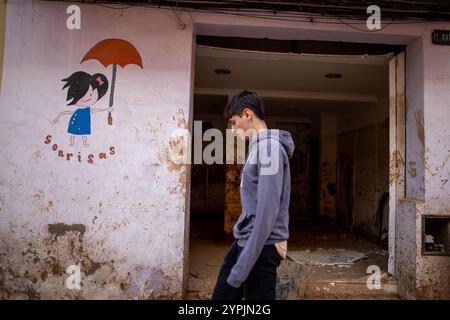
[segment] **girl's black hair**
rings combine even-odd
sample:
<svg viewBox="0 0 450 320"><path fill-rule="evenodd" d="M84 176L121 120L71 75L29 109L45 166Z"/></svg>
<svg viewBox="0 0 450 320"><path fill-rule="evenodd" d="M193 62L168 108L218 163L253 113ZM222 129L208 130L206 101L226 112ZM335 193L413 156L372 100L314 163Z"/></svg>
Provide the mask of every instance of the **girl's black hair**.
<svg viewBox="0 0 450 320"><path fill-rule="evenodd" d="M241 117L244 109L247 108L251 109L259 119L264 120L265 114L264 106L262 101L260 97L254 92L245 90L234 96L226 106L224 112L224 116L228 121L232 116L237 115Z"/></svg>
<svg viewBox="0 0 450 320"><path fill-rule="evenodd" d="M85 95L89 88L89 85L92 86L92 90L97 89L98 93L98 100L105 95L108 89L108 81L105 75L98 73L91 75L83 71L79 71L72 74L72 75L67 78L61 80L66 82L62 89L68 88L66 101L73 100L67 105L74 105Z"/></svg>

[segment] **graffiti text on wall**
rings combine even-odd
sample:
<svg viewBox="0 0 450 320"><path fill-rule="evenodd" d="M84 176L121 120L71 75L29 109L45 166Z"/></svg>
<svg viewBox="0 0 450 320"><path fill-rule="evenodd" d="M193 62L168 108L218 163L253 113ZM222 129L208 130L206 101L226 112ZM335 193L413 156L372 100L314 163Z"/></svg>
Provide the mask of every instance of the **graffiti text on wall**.
<svg viewBox="0 0 450 320"><path fill-rule="evenodd" d="M51 145L51 149L57 153L58 157L65 159L68 161L75 159L75 161L82 162L86 161L91 164L93 164L95 159L96 155L92 154L88 154L84 160L82 153L81 155L81 152L77 152L76 154L69 152L67 152L60 148L56 142ZM110 155L114 155L115 153L115 147L111 145L108 149L108 152L99 152L97 155L97 159L107 159ZM44 143L50 145L52 142L52 137L51 135L47 135L45 139Z"/></svg>

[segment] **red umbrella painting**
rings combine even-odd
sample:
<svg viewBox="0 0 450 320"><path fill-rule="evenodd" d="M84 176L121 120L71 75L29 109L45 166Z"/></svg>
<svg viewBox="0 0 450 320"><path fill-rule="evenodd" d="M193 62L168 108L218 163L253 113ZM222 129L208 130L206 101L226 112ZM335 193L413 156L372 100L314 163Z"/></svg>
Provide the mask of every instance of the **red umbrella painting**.
<svg viewBox="0 0 450 320"><path fill-rule="evenodd" d="M109 65L113 65L109 105L111 108L113 105L115 84L117 69L117 64L123 68L131 63L139 66L143 69L142 59L138 51L130 42L120 39L106 39L99 42L86 53L80 63L89 60L98 60L104 67L108 67ZM108 124L112 126L112 120L111 111L108 114Z"/></svg>

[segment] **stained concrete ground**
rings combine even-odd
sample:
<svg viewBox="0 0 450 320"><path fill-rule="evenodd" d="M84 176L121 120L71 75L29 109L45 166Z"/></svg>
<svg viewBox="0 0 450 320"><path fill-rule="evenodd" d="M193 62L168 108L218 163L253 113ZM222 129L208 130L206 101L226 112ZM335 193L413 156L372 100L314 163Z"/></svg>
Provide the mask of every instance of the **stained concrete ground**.
<svg viewBox="0 0 450 320"><path fill-rule="evenodd" d="M361 238L356 237L336 226L330 225L316 226L305 222L299 226L291 228L288 246L288 252L304 250L317 250L340 249L354 250L362 253L368 257L348 265L299 265L289 259L285 260L278 270L281 275L293 281L295 288L291 286L289 296L283 295L287 299L398 299L395 280L387 274L387 267L388 253L381 248ZM232 241L224 238L222 229L223 225L221 221L197 221L191 223L188 289L185 299L193 300L204 299L210 299L222 261ZM367 268L372 265L380 266L381 274L381 289L369 289L367 285ZM286 271L298 266L295 272Z"/></svg>

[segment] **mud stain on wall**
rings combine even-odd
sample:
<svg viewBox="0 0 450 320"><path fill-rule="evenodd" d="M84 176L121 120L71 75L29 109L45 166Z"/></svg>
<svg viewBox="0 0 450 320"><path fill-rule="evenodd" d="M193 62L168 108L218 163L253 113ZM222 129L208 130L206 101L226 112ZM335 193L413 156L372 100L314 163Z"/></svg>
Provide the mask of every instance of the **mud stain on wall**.
<svg viewBox="0 0 450 320"><path fill-rule="evenodd" d="M390 157L389 162L389 185L392 185L397 182L402 183L404 178L403 176L404 168L403 168L405 164L403 158L401 154L398 150L394 151L393 151Z"/></svg>
<svg viewBox="0 0 450 320"><path fill-rule="evenodd" d="M420 109L415 112L415 118L417 134L419 139L422 144L423 145L425 141L424 122L423 112L422 109Z"/></svg>
<svg viewBox="0 0 450 320"><path fill-rule="evenodd" d="M72 232L78 232L80 235L82 237L86 231L86 229L85 225L81 224L74 224L70 225L63 223L57 223L55 224L49 224L48 227L48 231L51 236L56 240L59 236L63 236L67 234L65 233Z"/></svg>

